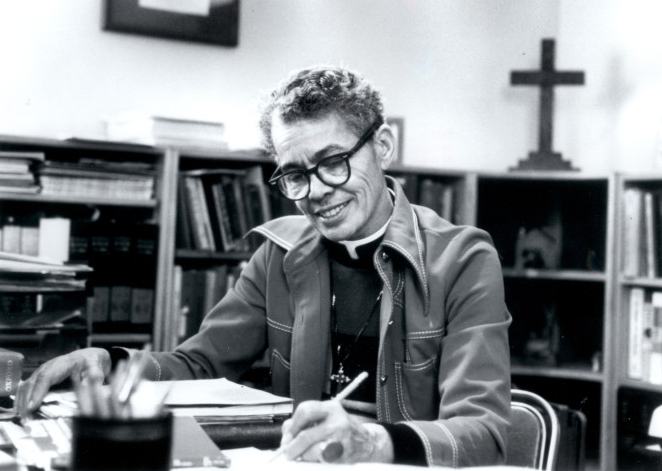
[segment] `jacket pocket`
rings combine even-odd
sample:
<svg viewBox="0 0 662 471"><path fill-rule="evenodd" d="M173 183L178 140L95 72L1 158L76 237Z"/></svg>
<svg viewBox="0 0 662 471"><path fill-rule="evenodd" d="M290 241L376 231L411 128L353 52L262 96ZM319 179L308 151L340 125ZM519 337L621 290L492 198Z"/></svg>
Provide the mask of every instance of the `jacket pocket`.
<svg viewBox="0 0 662 471"><path fill-rule="evenodd" d="M270 362L271 374L271 378L273 393L277 395L289 397L290 393L290 375L291 367L289 362L275 349L272 352Z"/></svg>
<svg viewBox="0 0 662 471"><path fill-rule="evenodd" d="M417 364L396 362L395 367L397 400L399 409L403 417L407 420L431 420L438 417L439 395L437 387L437 356L434 355L426 361Z"/></svg>

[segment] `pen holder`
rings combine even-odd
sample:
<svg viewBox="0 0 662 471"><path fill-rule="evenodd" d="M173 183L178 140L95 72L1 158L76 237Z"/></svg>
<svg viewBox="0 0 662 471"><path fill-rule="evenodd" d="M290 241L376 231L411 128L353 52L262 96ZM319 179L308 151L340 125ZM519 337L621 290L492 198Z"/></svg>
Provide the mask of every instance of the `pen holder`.
<svg viewBox="0 0 662 471"><path fill-rule="evenodd" d="M104 471L153 470L166 471L170 469L172 441L173 420L171 412L152 418L133 418L129 419L77 416L72 418L72 436L71 469L75 471Z"/></svg>

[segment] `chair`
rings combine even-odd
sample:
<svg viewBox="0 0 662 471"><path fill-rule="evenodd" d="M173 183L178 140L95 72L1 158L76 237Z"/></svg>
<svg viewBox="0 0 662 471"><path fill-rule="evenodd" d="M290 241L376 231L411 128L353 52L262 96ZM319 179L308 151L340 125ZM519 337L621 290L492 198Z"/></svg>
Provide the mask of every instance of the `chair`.
<svg viewBox="0 0 662 471"><path fill-rule="evenodd" d="M553 403L551 404L558 417L560 425L559 430L560 440L559 449L556 462L556 469L563 471L582 471L585 469L586 453L586 433L587 419L583 412L571 408L566 405Z"/></svg>
<svg viewBox="0 0 662 471"><path fill-rule="evenodd" d="M559 420L553 408L546 400L534 393L514 388L511 392L511 425L508 435L507 455L506 464L510 465L550 471L555 470L560 439L559 430Z"/></svg>

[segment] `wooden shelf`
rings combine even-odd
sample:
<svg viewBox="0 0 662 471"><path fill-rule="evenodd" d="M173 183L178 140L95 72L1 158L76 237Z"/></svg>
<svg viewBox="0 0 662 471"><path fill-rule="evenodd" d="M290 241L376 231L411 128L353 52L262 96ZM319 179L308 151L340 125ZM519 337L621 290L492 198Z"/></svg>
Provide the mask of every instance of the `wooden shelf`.
<svg viewBox="0 0 662 471"><path fill-rule="evenodd" d="M620 386L627 387L644 391L654 392L658 393L662 393L662 385L658 385L643 381L628 378L620 381Z"/></svg>
<svg viewBox="0 0 662 471"><path fill-rule="evenodd" d="M634 287L640 287L656 289L662 289L662 278L654 278L638 277L634 278L630 277L626 277L620 276L619 281L623 286Z"/></svg>
<svg viewBox="0 0 662 471"><path fill-rule="evenodd" d="M37 195L27 195L18 193L4 192L0 192L0 200L7 201L15 201L41 203L63 204L93 206L114 206L144 208L154 208L158 205L156 199L142 200L111 198L89 198L82 196L58 196L35 194Z"/></svg>
<svg viewBox="0 0 662 471"><path fill-rule="evenodd" d="M579 270L564 270L526 269L504 268L503 271L504 277L509 278L531 279L571 281L601 282L605 282L607 278L605 273Z"/></svg>
<svg viewBox="0 0 662 471"><path fill-rule="evenodd" d="M151 334L135 333L92 333L88 339L91 344L105 344L128 343L140 343L142 344L151 342Z"/></svg>
<svg viewBox="0 0 662 471"><path fill-rule="evenodd" d="M510 372L514 375L553 378L575 380L594 382L599 383L603 381L603 377L602 373L589 370L586 366L567 366L553 367L543 366L521 365L513 365Z"/></svg>
<svg viewBox="0 0 662 471"><path fill-rule="evenodd" d="M252 254L251 252L218 252L198 250L182 249L177 249L175 255L176 261L180 262L185 261L208 261L214 263L239 262L248 260Z"/></svg>

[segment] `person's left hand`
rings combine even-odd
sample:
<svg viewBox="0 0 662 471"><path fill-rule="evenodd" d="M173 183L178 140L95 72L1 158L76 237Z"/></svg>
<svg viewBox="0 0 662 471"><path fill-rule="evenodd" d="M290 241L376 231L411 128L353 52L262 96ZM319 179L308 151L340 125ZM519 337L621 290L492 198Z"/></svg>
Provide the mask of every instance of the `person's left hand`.
<svg viewBox="0 0 662 471"><path fill-rule="evenodd" d="M281 446L286 457L291 460L300 459L306 461L350 463L359 462L393 462L393 446L390 437L384 428L377 424L362 423L345 411L338 400L323 401L307 401L300 404L291 418L284 422Z"/></svg>

